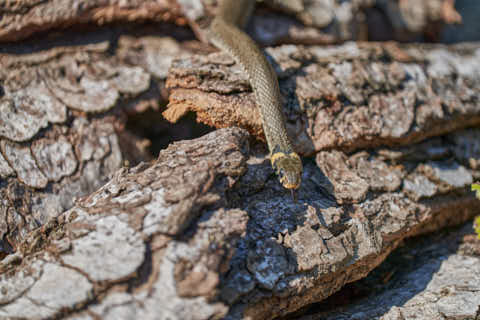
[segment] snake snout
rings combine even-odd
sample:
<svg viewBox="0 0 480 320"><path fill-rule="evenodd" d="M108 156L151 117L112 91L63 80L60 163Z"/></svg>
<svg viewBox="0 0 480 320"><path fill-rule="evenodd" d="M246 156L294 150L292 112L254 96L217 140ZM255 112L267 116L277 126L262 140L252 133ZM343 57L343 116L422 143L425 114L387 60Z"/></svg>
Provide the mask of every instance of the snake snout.
<svg viewBox="0 0 480 320"><path fill-rule="evenodd" d="M272 166L275 170L279 178L280 183L287 189L299 189L301 182L302 168L302 164L299 156L295 153L286 154L279 152L274 154L271 158Z"/></svg>
<svg viewBox="0 0 480 320"><path fill-rule="evenodd" d="M301 181L301 177L296 172L290 171L285 171L282 168L278 174L280 183L282 184L284 188L289 189L297 189L300 187Z"/></svg>

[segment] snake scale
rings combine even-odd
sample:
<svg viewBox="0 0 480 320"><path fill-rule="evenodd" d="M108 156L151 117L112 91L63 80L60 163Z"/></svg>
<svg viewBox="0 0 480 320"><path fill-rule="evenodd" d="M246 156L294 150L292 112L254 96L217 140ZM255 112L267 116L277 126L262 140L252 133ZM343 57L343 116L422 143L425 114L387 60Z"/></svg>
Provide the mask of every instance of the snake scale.
<svg viewBox="0 0 480 320"><path fill-rule="evenodd" d="M277 174L282 185L292 191L299 188L301 182L302 168L302 162L298 154L294 151L286 130L285 119L282 109L281 97L277 77L275 72L265 56L252 39L240 29L246 24L255 4L255 0L222 0L217 14L207 30L207 38L214 45L227 53L239 64L247 75L255 96L256 103L259 107L264 131L270 153L270 160L273 168Z"/></svg>

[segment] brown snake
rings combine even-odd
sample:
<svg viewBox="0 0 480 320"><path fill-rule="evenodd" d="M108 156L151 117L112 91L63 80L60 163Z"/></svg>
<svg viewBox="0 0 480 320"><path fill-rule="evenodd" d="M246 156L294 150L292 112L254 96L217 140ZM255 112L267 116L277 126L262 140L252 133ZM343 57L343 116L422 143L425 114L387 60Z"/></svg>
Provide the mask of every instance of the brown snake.
<svg viewBox="0 0 480 320"><path fill-rule="evenodd" d="M207 31L208 40L220 49L228 53L243 69L247 76L254 93L256 102L260 109L264 133L268 144L272 166L276 172L282 185L288 189L294 190L300 187L302 172L302 163L298 154L294 152L286 130L285 119L282 109L281 98L277 77L275 72L263 53L249 36L240 30L247 21L255 4L255 0L222 0L218 12Z"/></svg>

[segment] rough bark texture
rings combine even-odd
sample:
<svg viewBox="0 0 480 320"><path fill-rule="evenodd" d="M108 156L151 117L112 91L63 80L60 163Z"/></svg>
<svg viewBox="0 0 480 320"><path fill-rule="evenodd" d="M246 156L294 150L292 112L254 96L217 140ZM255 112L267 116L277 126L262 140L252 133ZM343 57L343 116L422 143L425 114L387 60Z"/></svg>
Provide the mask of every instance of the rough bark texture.
<svg viewBox="0 0 480 320"><path fill-rule="evenodd" d="M95 23L101 25L114 22L127 22L148 20L176 22L183 25L187 22L182 18L178 6L174 0L152 0L142 1L136 0L132 1L112 0L96 0L79 2L75 0L14 0L10 1L3 1L0 5L0 14L3 18L0 22L0 41L15 41L23 39L37 32L84 23Z"/></svg>
<svg viewBox="0 0 480 320"><path fill-rule="evenodd" d="M30 235L18 252L2 260L2 307L0 317L16 316L37 319L52 317L83 319L99 318L185 319L238 318L267 319L284 315L329 296L346 284L364 277L406 238L467 220L477 211L478 202L467 188L476 173L468 159L479 159L479 130L467 130L402 149L362 152L349 156L339 151L321 151L314 161L306 161L304 179L297 204L293 202L281 187L262 153L249 157L248 134L240 129L221 129L199 139L175 143L162 152L155 164L120 170L109 183L93 194L78 201L75 207Z"/></svg>
<svg viewBox="0 0 480 320"><path fill-rule="evenodd" d="M124 130L125 114L118 105L146 90L150 83L150 75L141 68L115 64L107 54L108 44L104 42L90 45L63 47L27 54L0 54L0 197L1 201L0 216L0 256L16 251L28 232L37 228L72 206L75 198L92 192L108 181L108 177L123 165L124 161L135 163L149 158L140 140Z"/></svg>
<svg viewBox="0 0 480 320"><path fill-rule="evenodd" d="M267 49L279 77L280 85L285 102L285 112L288 119L288 129L296 150L306 156L325 149L339 149L347 151L384 145L398 145L410 143L480 123L479 91L480 87L480 48L477 44L448 47L440 45L427 46L365 43L361 44L349 43L335 47L318 47L284 46ZM248 129L251 134L262 138L261 121L247 80L240 68L224 54L212 54L208 56L195 56L188 60L176 60L172 66L166 85L171 90L169 108L163 115L174 122L185 112L192 110L197 112L199 120L217 127L225 127L237 124Z"/></svg>
<svg viewBox="0 0 480 320"><path fill-rule="evenodd" d="M287 42L318 44L335 43L347 40L364 40L371 39L378 40L393 39L406 41L421 39L422 34L430 34L430 38L438 38L438 33L445 25L461 22L461 17L454 9L452 0L426 0L419 2L415 0L402 1L368 0L326 1L322 0L308 1L291 0L289 8L278 7L278 0L265 1L288 14L283 14L269 10L258 10L251 22L250 32L256 40L266 45L270 45ZM195 21L199 21L211 15L216 3L211 1L189 0L149 0L145 1L99 0L92 0L80 3L74 0L12 0L0 2L0 42L21 40L38 32L81 24L92 23L100 25L118 22L140 22L144 21L171 22L181 25L186 25L189 18L192 26L196 27Z"/></svg>
<svg viewBox="0 0 480 320"><path fill-rule="evenodd" d="M89 310L79 318L97 315L105 317L154 319L172 317L185 320L194 316L205 319L223 314L228 310L222 303L208 303L216 294L220 273L226 270L236 242L245 231L248 218L243 210L225 208L225 193L245 170L245 162L248 151L247 133L238 129L217 132L202 139L177 143L161 153L157 162L151 166L144 164L130 170L124 169L116 173L112 180L97 192L78 202L77 206L30 235L19 252L2 261L1 287L2 303L0 317L49 318L62 315L66 316L76 310ZM195 221L195 228L187 228ZM99 298L103 303L93 303Z"/></svg>
<svg viewBox="0 0 480 320"><path fill-rule="evenodd" d="M298 150L304 155L305 170L297 204L278 183L262 148L255 144L251 152L249 134L241 128L221 129L195 140L178 142L161 152L156 162L118 170L126 161L134 164L148 158L144 143L125 130L125 117L151 108L157 111L165 94L164 80L173 57L178 58L170 72L171 104L165 114L176 120L188 110L197 111L199 120L218 126L242 126L261 139L261 128L248 84L242 72L222 53L191 57L192 52L210 52L196 42L180 44L168 37L106 33L79 39L68 35L62 42L48 39L2 46L0 55L0 319L22 318L35 319L268 319L283 316L328 297L347 284L364 277L407 238L464 222L478 212L478 203L468 186L480 177L480 130L470 127L479 124L479 45L457 47L383 44L353 44L331 47L284 46L267 50L279 75L291 132ZM454 22L455 13L445 0L423 1L419 11L409 11L418 1L309 1L307 11L295 14L307 27L287 16L261 8L251 25L266 24L255 36L265 44L289 41L300 43L329 43L357 37L348 31L355 25L359 8L385 11L392 20L399 11L421 16L399 25L415 34L426 32L430 22ZM38 31L86 22L160 20L184 24L179 4L185 14L189 1L88 1L79 6L77 1L11 1L0 4L0 41L19 39ZM478 313L478 258L438 251L447 261L432 278L430 294L419 294L415 299L445 318L467 318ZM365 319L383 316L397 319L416 312L418 304L410 304L395 288L375 300L399 296L397 310L353 305L349 314L365 312ZM452 288L452 280L443 273L453 273L458 280L462 272L473 272L467 286ZM469 255L478 255L479 245L473 239L462 247ZM451 307L459 304L467 300L465 313L457 315ZM174 33L182 39L186 32L177 27ZM417 272L428 276L429 265Z"/></svg>
<svg viewBox="0 0 480 320"><path fill-rule="evenodd" d="M309 1L295 0L284 1L285 5L277 0L267 0L263 2L278 10L275 12L263 9L257 10L250 22L248 31L255 40L264 45L272 45L284 43L310 44L328 44L337 43L349 40L382 40L421 41L425 39L432 41L442 41L445 37L442 32L445 27L454 25L454 30L459 28L456 24L462 22L462 16L456 11L452 0L426 0L422 1L408 0L399 1L381 0L334 0L330 1L320 0ZM193 28L201 38L201 24L210 18L215 10L215 2L192 0L182 0L178 2ZM471 8L464 10L467 14ZM280 15L278 11L287 13ZM466 0L456 0L461 3Z"/></svg>
<svg viewBox="0 0 480 320"><path fill-rule="evenodd" d="M319 304L307 311L308 315L300 316L296 320L321 320L374 319L392 320L413 319L478 319L480 312L480 239L474 237L471 222L459 230L447 233L443 232L407 242L407 245L396 252L366 278L356 285L360 291L366 292L366 297L333 311L327 311L328 303ZM327 300L333 304L337 303L341 304L342 297L341 292Z"/></svg>

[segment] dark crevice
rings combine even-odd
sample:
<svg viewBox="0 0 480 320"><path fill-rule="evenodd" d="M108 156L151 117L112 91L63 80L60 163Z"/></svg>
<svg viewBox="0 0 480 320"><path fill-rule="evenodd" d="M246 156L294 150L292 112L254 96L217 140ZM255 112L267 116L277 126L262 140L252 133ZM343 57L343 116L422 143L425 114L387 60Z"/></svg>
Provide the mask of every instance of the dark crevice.
<svg viewBox="0 0 480 320"><path fill-rule="evenodd" d="M190 112L176 123L172 124L165 120L159 111L149 109L149 110L135 115L129 116L127 123L127 129L142 138L148 139L151 143L149 150L154 157L158 157L160 150L165 149L170 144L175 141L194 139L215 130L213 128L196 121L196 115L194 112Z"/></svg>
<svg viewBox="0 0 480 320"><path fill-rule="evenodd" d="M109 42L108 54L114 55L118 44L118 39L123 35L128 35L137 38L148 35L161 37L166 36L173 37L180 41L185 41L195 39L193 32L188 28L179 26L169 23L129 23L119 22L100 27L95 23L79 24L66 28L55 28L36 33L29 37L20 41L14 42L4 42L0 47L0 53L13 54L19 55L26 54L30 54L51 49L58 47L71 46L82 46L86 45L99 44L106 41Z"/></svg>
<svg viewBox="0 0 480 320"><path fill-rule="evenodd" d="M152 274L153 267L152 256L151 244L147 241L145 244L145 248L144 261L137 270L136 273L138 276L134 278L129 281L128 286L127 292L132 293L134 289L148 282Z"/></svg>

